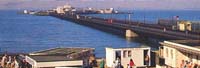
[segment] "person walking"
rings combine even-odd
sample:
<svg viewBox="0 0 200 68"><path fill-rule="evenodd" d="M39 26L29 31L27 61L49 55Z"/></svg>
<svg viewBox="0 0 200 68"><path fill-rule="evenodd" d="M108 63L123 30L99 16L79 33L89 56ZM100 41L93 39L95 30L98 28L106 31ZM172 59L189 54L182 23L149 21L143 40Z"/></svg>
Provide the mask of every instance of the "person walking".
<svg viewBox="0 0 200 68"><path fill-rule="evenodd" d="M123 67L120 62L119 62L116 68L123 68Z"/></svg>
<svg viewBox="0 0 200 68"><path fill-rule="evenodd" d="M4 68L5 68L6 64L5 66L7 58L7 54L5 54L2 58L1 62L1 66Z"/></svg>
<svg viewBox="0 0 200 68"><path fill-rule="evenodd" d="M127 68L131 68L129 64L127 64Z"/></svg>
<svg viewBox="0 0 200 68"><path fill-rule="evenodd" d="M149 66L149 61L150 59L148 55L146 55L145 58L145 65Z"/></svg>
<svg viewBox="0 0 200 68"><path fill-rule="evenodd" d="M132 59L130 59L129 66L130 64L130 68L134 68L135 65Z"/></svg>
<svg viewBox="0 0 200 68"><path fill-rule="evenodd" d="M103 58L102 59L100 63L100 68L104 68L105 62Z"/></svg>
<svg viewBox="0 0 200 68"><path fill-rule="evenodd" d="M11 63L12 57L10 55L8 58L7 65L6 66L10 68L11 68L10 65L11 67Z"/></svg>
<svg viewBox="0 0 200 68"><path fill-rule="evenodd" d="M116 68L117 65L116 65L115 61L113 61L112 68Z"/></svg>
<svg viewBox="0 0 200 68"><path fill-rule="evenodd" d="M97 66L96 63L96 59L94 54L92 54L91 56L90 54L89 61L89 65L92 67L96 67Z"/></svg>
<svg viewBox="0 0 200 68"><path fill-rule="evenodd" d="M116 66L120 65L118 64L121 63L121 61L119 57L117 57L117 59L115 61Z"/></svg>

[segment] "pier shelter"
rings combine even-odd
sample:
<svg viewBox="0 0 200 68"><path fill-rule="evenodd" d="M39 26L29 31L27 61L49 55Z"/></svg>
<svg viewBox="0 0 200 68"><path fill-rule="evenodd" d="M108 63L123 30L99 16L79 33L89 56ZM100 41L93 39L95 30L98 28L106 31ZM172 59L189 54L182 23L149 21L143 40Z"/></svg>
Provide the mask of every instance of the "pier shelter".
<svg viewBox="0 0 200 68"><path fill-rule="evenodd" d="M185 68L183 67L192 68L197 68L200 64L200 40L171 40L173 41L168 41L160 42L161 46L159 49L159 59L160 57L159 62L162 62L158 64L160 65L157 65L157 68Z"/></svg>
<svg viewBox="0 0 200 68"><path fill-rule="evenodd" d="M56 48L52 49L31 53L27 56L25 56L25 59L27 63L28 63L31 68L60 68L75 67L82 67L83 63L83 59L89 57L91 53L92 54L94 49L92 48Z"/></svg>
<svg viewBox="0 0 200 68"><path fill-rule="evenodd" d="M115 61L117 60L120 59L120 64L125 68L127 67L127 64L129 64L131 58L133 60L135 67L144 67L149 66L151 65L150 58L151 58L150 55L151 57L150 50L151 52L150 47L138 48L116 48L118 49L111 48L107 48L109 47L105 48L106 50L106 66L108 67L112 67L113 63L115 62L115 65L116 63ZM149 58L148 59L147 63L145 62L145 58Z"/></svg>

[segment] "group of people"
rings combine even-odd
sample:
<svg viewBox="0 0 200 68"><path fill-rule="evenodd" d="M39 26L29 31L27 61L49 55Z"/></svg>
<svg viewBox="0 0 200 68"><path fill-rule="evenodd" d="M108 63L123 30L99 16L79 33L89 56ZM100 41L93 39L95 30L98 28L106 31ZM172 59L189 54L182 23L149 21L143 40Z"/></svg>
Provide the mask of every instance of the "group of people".
<svg viewBox="0 0 200 68"><path fill-rule="evenodd" d="M99 66L97 65L97 61L94 54L92 54L88 57L83 59L83 68L91 68Z"/></svg>
<svg viewBox="0 0 200 68"><path fill-rule="evenodd" d="M119 57L117 57L117 58L114 62L113 60L112 68L123 68L122 64L121 66L121 61Z"/></svg>
<svg viewBox="0 0 200 68"><path fill-rule="evenodd" d="M99 68L105 68L105 61L103 57L100 62Z"/></svg>
<svg viewBox="0 0 200 68"><path fill-rule="evenodd" d="M200 66L197 64L195 64L186 60L182 60L181 65L180 63L180 68L200 68Z"/></svg>
<svg viewBox="0 0 200 68"><path fill-rule="evenodd" d="M94 54L91 54L89 58L89 66L90 68L95 67L97 67L97 62Z"/></svg>
<svg viewBox="0 0 200 68"><path fill-rule="evenodd" d="M0 68L15 68L15 67L16 63L15 65L16 59L16 58L12 56L8 56L6 53L1 59L1 63Z"/></svg>
<svg viewBox="0 0 200 68"><path fill-rule="evenodd" d="M124 68L121 63L120 58L118 58L114 61L113 62L112 68ZM127 63L127 68L134 68L135 66L135 64L133 60L131 58L128 64Z"/></svg>

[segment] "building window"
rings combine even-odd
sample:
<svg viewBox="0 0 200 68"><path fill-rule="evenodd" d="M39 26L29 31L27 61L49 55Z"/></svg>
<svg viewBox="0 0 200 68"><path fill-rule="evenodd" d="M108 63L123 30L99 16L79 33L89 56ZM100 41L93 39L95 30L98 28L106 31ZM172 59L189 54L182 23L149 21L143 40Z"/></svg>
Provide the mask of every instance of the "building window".
<svg viewBox="0 0 200 68"><path fill-rule="evenodd" d="M173 50L171 48L171 57L173 60Z"/></svg>
<svg viewBox="0 0 200 68"><path fill-rule="evenodd" d="M166 57L168 57L168 49L166 47Z"/></svg>
<svg viewBox="0 0 200 68"><path fill-rule="evenodd" d="M131 51L128 51L128 57L131 57Z"/></svg>
<svg viewBox="0 0 200 68"><path fill-rule="evenodd" d="M123 51L123 57L125 58L127 54L127 51Z"/></svg>
<svg viewBox="0 0 200 68"><path fill-rule="evenodd" d="M159 55L163 57L163 46L161 46L159 50L160 50L159 54L160 53Z"/></svg>

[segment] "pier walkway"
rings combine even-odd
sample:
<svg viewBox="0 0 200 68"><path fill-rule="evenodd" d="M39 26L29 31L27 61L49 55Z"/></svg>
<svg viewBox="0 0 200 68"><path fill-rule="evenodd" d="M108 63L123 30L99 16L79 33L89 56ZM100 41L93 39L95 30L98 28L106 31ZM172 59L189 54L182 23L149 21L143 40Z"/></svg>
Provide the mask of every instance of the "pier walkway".
<svg viewBox="0 0 200 68"><path fill-rule="evenodd" d="M198 39L199 41L200 37L200 33L191 32L187 31L183 32L182 31L172 30L172 29L168 27L164 27L157 24L146 24L141 22L129 21L120 20L112 19L107 19L95 17L81 15L75 14L61 14L51 13L50 16L51 16L62 19L74 22L78 24L80 24L92 27L99 29L104 30L111 32L113 32L117 34L123 34L127 36L128 37L141 36L150 37L155 37L167 39Z"/></svg>

